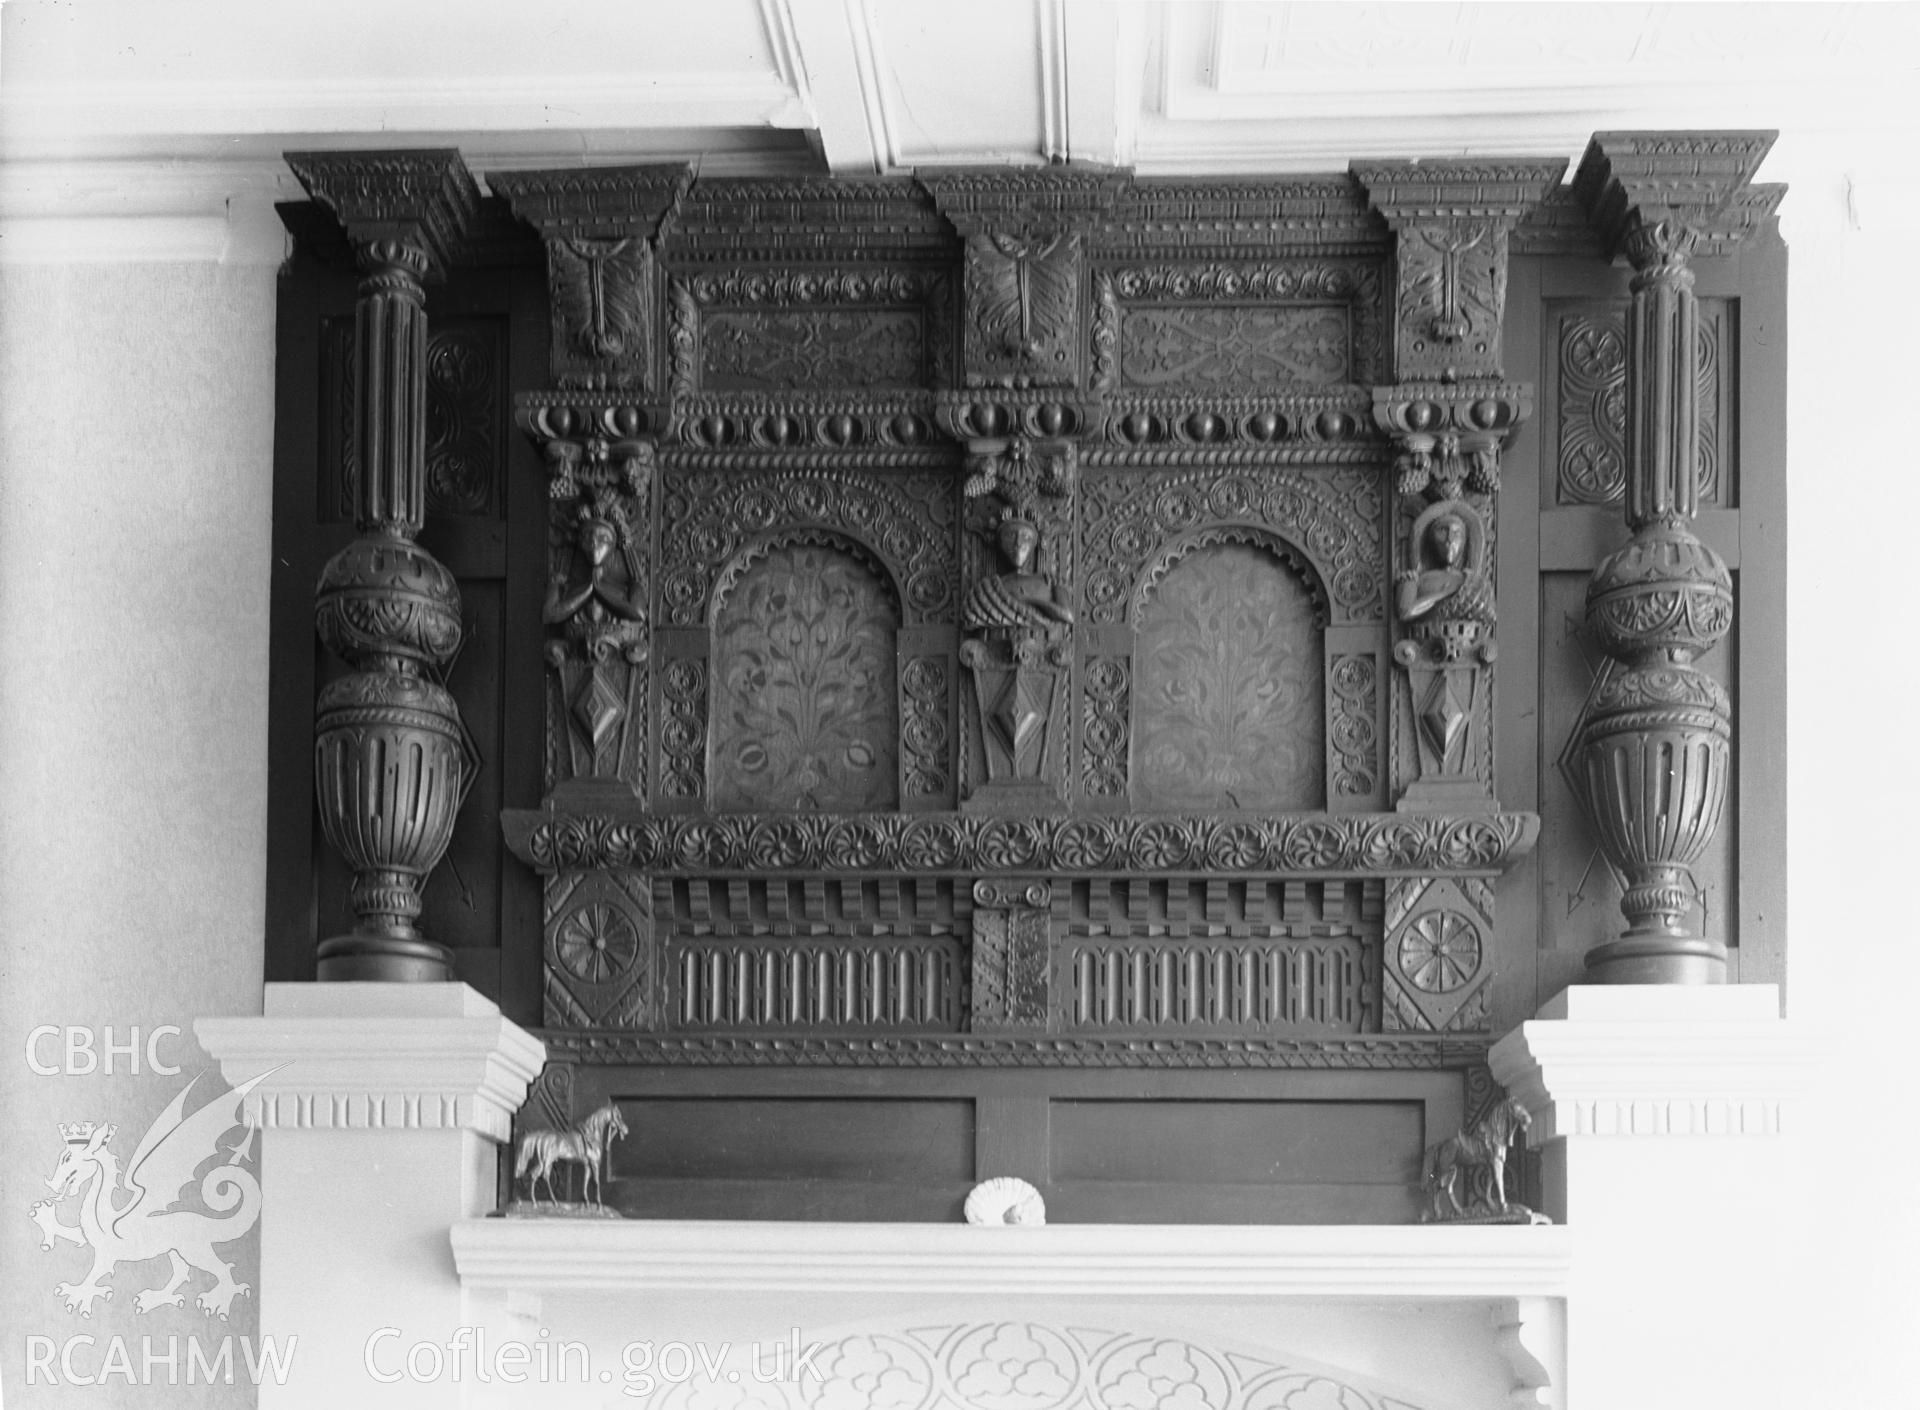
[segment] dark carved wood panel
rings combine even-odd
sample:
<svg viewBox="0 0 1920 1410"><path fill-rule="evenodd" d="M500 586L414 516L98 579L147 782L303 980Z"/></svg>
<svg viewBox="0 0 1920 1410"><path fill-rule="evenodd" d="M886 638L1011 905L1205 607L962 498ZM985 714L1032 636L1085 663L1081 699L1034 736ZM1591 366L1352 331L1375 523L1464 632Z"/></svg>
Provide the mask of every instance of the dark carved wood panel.
<svg viewBox="0 0 1920 1410"><path fill-rule="evenodd" d="M1226 542L1198 550L1167 571L1140 614L1134 656L1134 787L1139 802L1153 808L1290 810L1317 807L1325 798L1324 719L1320 649L1312 597L1288 569L1259 547Z"/></svg>
<svg viewBox="0 0 1920 1410"><path fill-rule="evenodd" d="M747 569L715 612L710 785L715 807L725 810L859 810L893 807L898 795L895 639L898 615L884 584L849 554L827 546L791 545L774 550Z"/></svg>

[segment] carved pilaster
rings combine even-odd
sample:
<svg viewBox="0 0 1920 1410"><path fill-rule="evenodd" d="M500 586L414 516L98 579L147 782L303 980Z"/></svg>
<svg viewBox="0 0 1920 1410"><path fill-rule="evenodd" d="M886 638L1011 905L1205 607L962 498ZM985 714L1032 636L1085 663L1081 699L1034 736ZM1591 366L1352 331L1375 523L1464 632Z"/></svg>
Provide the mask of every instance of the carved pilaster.
<svg viewBox="0 0 1920 1410"><path fill-rule="evenodd" d="M1509 232L1560 181L1564 161L1496 161L1356 163L1352 170L1395 235L1392 372L1395 384L1374 389L1374 423L1395 441L1397 490L1395 608L1402 634L1394 649L1405 687L1395 691L1399 764L1394 781L1401 810L1493 808L1491 739L1495 614L1493 539L1500 452L1532 409L1531 387L1505 382L1502 340Z"/></svg>
<svg viewBox="0 0 1920 1410"><path fill-rule="evenodd" d="M1049 920L1053 889L1047 880L994 879L975 882L972 928L971 1031L980 1032L1038 1031L1046 1028L1050 1006L1050 947Z"/></svg>
<svg viewBox="0 0 1920 1410"><path fill-rule="evenodd" d="M520 218L540 231L546 246L551 308L550 371L555 386L570 389L619 389L645 396L655 391L657 277L655 247L660 229L691 183L691 170L683 164L494 174L488 182Z"/></svg>
<svg viewBox="0 0 1920 1410"><path fill-rule="evenodd" d="M1698 509L1698 309L1690 258L1702 234L1736 198L1771 145L1772 133L1597 133L1576 175L1575 191L1611 252L1624 253L1634 269L1626 348L1626 520L1634 536L1595 570L1586 594L1586 626L1610 659L1594 682L1561 764L1596 829L1599 845L1628 881L1620 904L1629 929L1587 955L1589 977L1604 983L1716 983L1725 980L1726 946L1690 929L1695 890L1691 868L1718 830L1731 768L1731 703L1723 687L1692 664L1732 629L1733 597L1728 567L1689 527Z"/></svg>
<svg viewBox="0 0 1920 1410"><path fill-rule="evenodd" d="M542 453L549 488L548 581L542 612L547 631L544 653L549 670L546 784L551 798L609 802L644 798L647 794L649 663L653 571L651 534L655 439L642 429L664 420L665 412L565 393L522 396L515 409L518 422Z"/></svg>
<svg viewBox="0 0 1920 1410"><path fill-rule="evenodd" d="M963 369L966 387L1074 387L1087 385L1089 374L1082 330L1086 320L1085 236L1128 182L1123 172L1050 169L1028 172L1006 170L921 172L919 179L964 240Z"/></svg>
<svg viewBox="0 0 1920 1410"><path fill-rule="evenodd" d="M1065 806L1075 593L1072 504L1077 482L1075 442L1063 436L1030 433L1069 430L1081 422L1079 410L1054 403L1023 407L977 402L943 407L942 424L967 447L966 524L972 546L965 567L960 660L973 680L962 806L998 810Z"/></svg>
<svg viewBox="0 0 1920 1410"><path fill-rule="evenodd" d="M355 669L321 690L316 717L316 790L324 833L351 865L356 928L319 945L318 974L322 980L446 980L452 978L451 954L416 928L425 878L444 854L474 769L471 742L439 677L461 643L460 596L452 575L412 540L424 523L426 490L427 323L423 279L441 272L478 203L477 190L457 152L288 154L288 163L314 198L330 207L345 225L363 272L356 312L354 412L356 538L324 566L316 593L316 627L323 641Z"/></svg>

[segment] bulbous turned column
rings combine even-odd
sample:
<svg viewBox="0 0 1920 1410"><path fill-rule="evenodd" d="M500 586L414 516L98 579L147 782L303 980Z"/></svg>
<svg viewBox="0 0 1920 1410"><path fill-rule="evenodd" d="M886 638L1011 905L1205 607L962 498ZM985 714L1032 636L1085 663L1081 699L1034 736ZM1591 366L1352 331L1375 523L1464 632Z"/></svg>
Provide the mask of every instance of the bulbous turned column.
<svg viewBox="0 0 1920 1410"><path fill-rule="evenodd" d="M1689 262L1701 228L1751 174L1770 140L1765 134L1602 135L1590 151L1575 184L1634 268L1627 325L1625 511L1632 538L1602 561L1589 582L1584 610L1589 631L1608 658L1570 741L1568 771L1609 861L1626 880L1620 908L1629 925L1623 935L1594 947L1585 958L1590 981L1606 983L1721 983L1726 979L1727 947L1690 926L1696 888L1692 870L1720 827L1732 764L1732 709L1726 689L1695 665L1733 626L1733 589L1727 565L1690 528L1698 509L1697 301Z"/></svg>
<svg viewBox="0 0 1920 1410"><path fill-rule="evenodd" d="M417 928L424 882L445 853L471 777L468 744L454 700L438 679L461 645L461 601L453 575L413 540L424 523L427 323L423 280L436 269L478 195L456 153L289 155L289 162L311 192L342 215L363 271L356 310L354 412L357 479L352 489L358 536L324 566L316 591L316 629L323 642L354 669L321 690L316 717L316 795L324 834L351 866L355 928L319 944L317 972L321 980L445 981L454 978L450 952Z"/></svg>

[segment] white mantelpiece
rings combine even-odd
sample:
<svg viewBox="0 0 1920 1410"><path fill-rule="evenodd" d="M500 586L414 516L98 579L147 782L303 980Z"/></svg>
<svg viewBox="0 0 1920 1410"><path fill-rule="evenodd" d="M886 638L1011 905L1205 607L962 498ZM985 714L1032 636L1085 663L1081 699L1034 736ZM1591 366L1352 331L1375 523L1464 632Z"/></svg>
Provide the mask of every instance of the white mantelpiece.
<svg viewBox="0 0 1920 1410"><path fill-rule="evenodd" d="M1570 1257L1568 1230L1553 1227L1381 1226L1066 1225L985 1227L928 1224L735 1221L598 1221L477 1219L452 1227L453 1257L463 1285L476 1289L551 1293L700 1291L1006 1295L1137 1296L1143 1288L1174 1298L1231 1296L1477 1299L1564 1296Z"/></svg>
<svg viewBox="0 0 1920 1410"><path fill-rule="evenodd" d="M1570 1410L1777 1405L1803 1348L1787 1274L1791 1252L1764 1236L1792 1206L1794 1167L1783 1106L1804 1081L1812 1056L1809 1042L1781 1018L1777 988L1758 986L1574 986L1497 1044L1489 1055L1492 1073L1532 1114L1529 1142L1541 1151L1545 1209L1575 1237L1568 1302L1567 1380Z"/></svg>
<svg viewBox="0 0 1920 1410"><path fill-rule="evenodd" d="M457 1383L383 1383L365 1370L368 1337L384 1326L401 1328L409 1339L447 1338L468 1321L464 1297L445 1254L445 1229L491 1210L496 1196L496 1152L545 1057L543 1044L501 1016L497 1007L464 984L267 984L263 1017L200 1019L195 1034L233 1084L267 1073L248 1098L248 1118L261 1129L261 1331L282 1344L299 1339L292 1377L259 1387L260 1410L318 1410L350 1400L357 1406L453 1407L463 1404L464 1388Z"/></svg>

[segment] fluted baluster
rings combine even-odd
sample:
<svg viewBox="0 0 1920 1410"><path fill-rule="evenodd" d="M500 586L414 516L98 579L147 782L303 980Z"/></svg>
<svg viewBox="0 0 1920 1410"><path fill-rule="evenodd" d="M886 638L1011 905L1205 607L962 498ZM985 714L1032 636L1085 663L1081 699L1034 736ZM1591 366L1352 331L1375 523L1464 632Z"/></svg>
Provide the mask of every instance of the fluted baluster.
<svg viewBox="0 0 1920 1410"><path fill-rule="evenodd" d="M289 154L289 163L310 192L342 218L361 267L355 334L353 509L359 534L324 567L316 593L316 629L324 642L355 669L322 689L316 716L316 794L324 834L350 865L356 927L319 945L317 971L322 980L446 980L454 977L450 952L416 928L425 879L446 851L470 778L468 747L455 702L437 679L461 644L461 604L454 576L413 540L424 523L427 321L423 280L441 268L477 202L477 191L456 152Z"/></svg>

